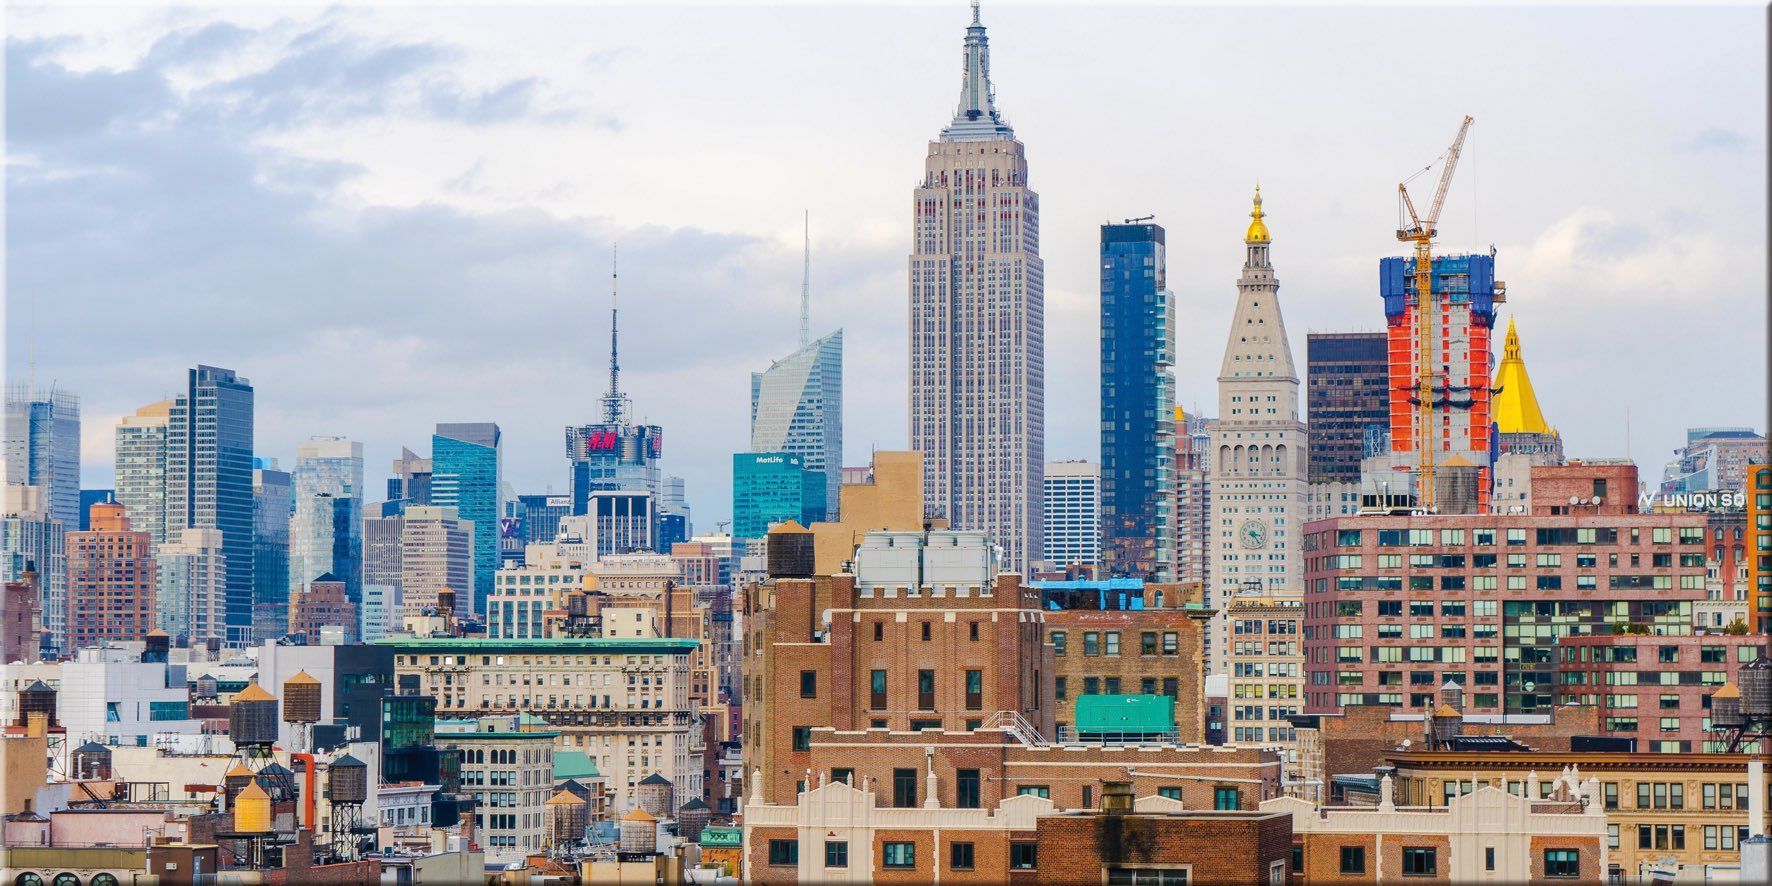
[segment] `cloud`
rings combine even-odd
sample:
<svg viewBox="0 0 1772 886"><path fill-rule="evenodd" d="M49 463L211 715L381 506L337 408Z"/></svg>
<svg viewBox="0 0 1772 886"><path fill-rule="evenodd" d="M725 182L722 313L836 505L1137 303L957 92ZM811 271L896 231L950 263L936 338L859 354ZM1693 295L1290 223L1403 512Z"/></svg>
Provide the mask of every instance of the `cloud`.
<svg viewBox="0 0 1772 886"><path fill-rule="evenodd" d="M1750 149L1751 143L1747 136L1738 131L1714 127L1710 127L1702 130L1681 146L1684 151L1695 153L1710 151L1742 152Z"/></svg>
<svg viewBox="0 0 1772 886"><path fill-rule="evenodd" d="M86 457L107 463L115 418L169 393L194 362L226 366L251 379L257 390L259 450L287 458L296 442L318 432L365 440L374 477L402 443L423 449L435 421L496 419L507 429L507 465L524 492L565 471L558 442L564 424L591 420L606 373L608 246L621 241L625 385L640 414L665 424L672 437L666 470L691 476L692 497L724 496L715 477L744 442L749 371L790 349L798 246L764 237L685 228L624 228L604 219L571 218L527 208L479 213L432 203L408 207L353 205L337 195L362 168L350 161L297 155L271 146L271 134L365 117L412 113L456 124L465 139L492 126L558 122L559 109L542 105L547 83L529 77L478 90L447 74L456 51L426 42L378 44L333 23L280 39L275 31L209 26L166 35L132 67L78 73L58 61L59 41L13 41L8 54L9 206L7 285L14 306L35 300L40 366L86 396ZM268 65L220 76L182 91L169 87L169 71L196 62L224 69L229 56L270 43L278 54ZM833 285L886 257L866 252L853 266L832 260L819 270ZM14 353L23 353L21 324L9 324ZM689 315L721 316L718 323L683 323ZM479 171L470 169L456 186L474 188ZM731 391L710 387L708 379L730 380Z"/></svg>
<svg viewBox="0 0 1772 886"><path fill-rule="evenodd" d="M1625 218L1609 210L1581 206L1549 225L1524 249L1509 249L1508 275L1530 283L1520 294L1526 298L1553 297L1561 310L1587 307L1614 310L1633 302L1645 310L1666 309L1666 300L1675 293L1689 310L1697 302L1727 303L1746 282L1739 277L1737 265L1727 259L1732 245L1713 230L1670 215Z"/></svg>

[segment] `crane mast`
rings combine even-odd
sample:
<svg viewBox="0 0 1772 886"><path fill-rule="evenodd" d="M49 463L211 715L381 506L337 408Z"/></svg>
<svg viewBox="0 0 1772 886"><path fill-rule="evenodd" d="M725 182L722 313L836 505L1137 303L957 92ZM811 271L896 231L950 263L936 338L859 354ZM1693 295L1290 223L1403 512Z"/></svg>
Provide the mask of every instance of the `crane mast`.
<svg viewBox="0 0 1772 886"><path fill-rule="evenodd" d="M1417 338L1415 353L1417 400L1415 415L1415 442L1418 452L1417 505L1430 513L1435 510L1435 447L1439 444L1433 433L1434 395L1433 349L1434 301L1431 289L1432 277L1432 241L1437 232L1437 222L1469 128L1475 119L1467 115L1445 156L1441 174L1426 217L1418 216L1404 181L1398 185L1399 200L1408 215L1408 225L1397 230L1398 241L1413 243L1415 252L1415 310Z"/></svg>

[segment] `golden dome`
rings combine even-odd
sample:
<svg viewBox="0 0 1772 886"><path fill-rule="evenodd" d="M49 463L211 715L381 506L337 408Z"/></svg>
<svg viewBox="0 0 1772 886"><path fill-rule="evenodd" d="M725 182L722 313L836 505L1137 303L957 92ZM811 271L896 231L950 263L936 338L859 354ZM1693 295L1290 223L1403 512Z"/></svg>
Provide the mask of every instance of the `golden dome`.
<svg viewBox="0 0 1772 886"><path fill-rule="evenodd" d="M1252 220L1247 230L1245 238L1246 243L1266 243L1272 241L1263 219L1262 201L1258 184L1257 184L1253 200Z"/></svg>

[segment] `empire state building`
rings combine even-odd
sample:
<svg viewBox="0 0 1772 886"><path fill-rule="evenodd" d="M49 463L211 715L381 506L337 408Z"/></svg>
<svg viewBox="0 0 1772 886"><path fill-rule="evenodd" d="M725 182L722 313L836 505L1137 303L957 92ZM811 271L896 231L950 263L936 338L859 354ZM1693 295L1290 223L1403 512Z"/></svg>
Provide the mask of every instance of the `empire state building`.
<svg viewBox="0 0 1772 886"><path fill-rule="evenodd" d="M910 422L912 446L923 454L925 506L931 516L945 517L953 528L986 531L1004 550L1004 568L1024 572L1041 556L1041 496L1044 460L1043 264L1039 256L1039 198L1029 187L1025 148L996 109L989 73L988 41L976 5L964 39L962 89L953 120L928 147L924 179L914 192L914 241L910 264Z"/></svg>

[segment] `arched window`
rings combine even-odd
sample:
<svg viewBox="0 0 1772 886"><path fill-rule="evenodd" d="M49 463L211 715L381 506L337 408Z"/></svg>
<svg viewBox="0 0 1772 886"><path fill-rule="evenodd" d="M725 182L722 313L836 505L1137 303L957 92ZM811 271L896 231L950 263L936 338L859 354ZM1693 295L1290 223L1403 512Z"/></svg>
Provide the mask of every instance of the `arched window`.
<svg viewBox="0 0 1772 886"><path fill-rule="evenodd" d="M51 886L80 886L80 878L76 875L70 872L63 872L56 875L51 882Z"/></svg>
<svg viewBox="0 0 1772 886"><path fill-rule="evenodd" d="M17 876L14 881L15 886L43 886L43 881L38 873L32 872L25 872Z"/></svg>
<svg viewBox="0 0 1772 886"><path fill-rule="evenodd" d="M120 886L120 882L116 877L109 873L98 873L90 880L90 886Z"/></svg>

